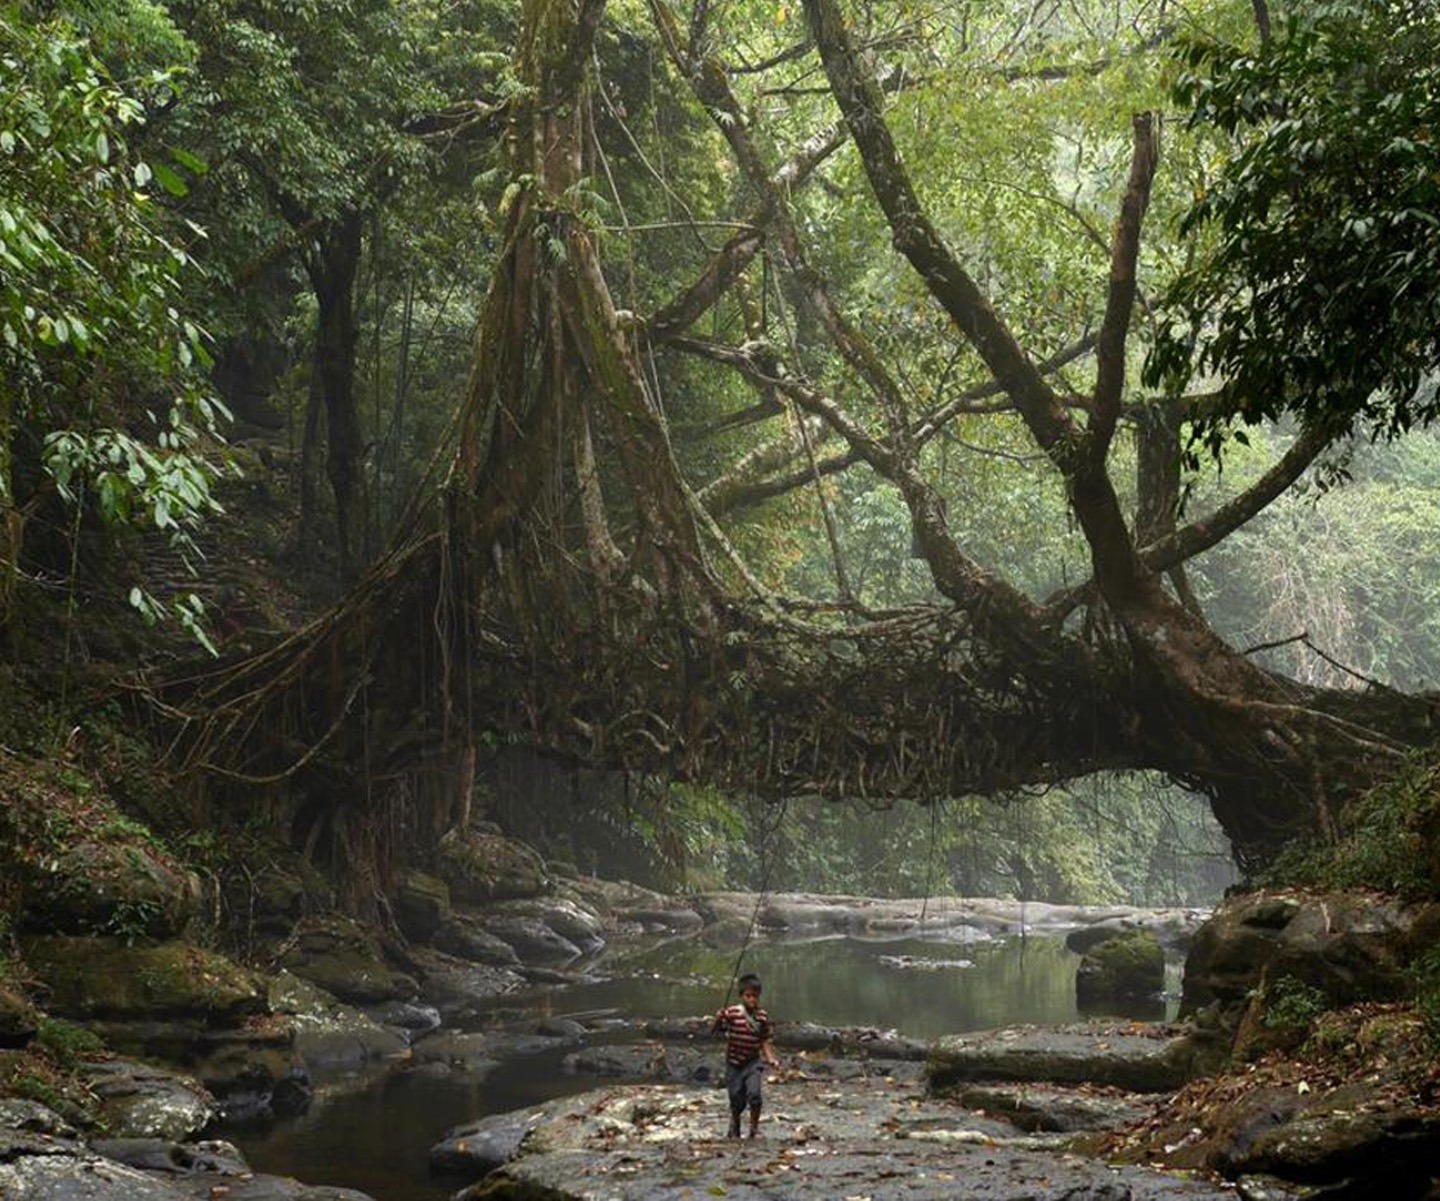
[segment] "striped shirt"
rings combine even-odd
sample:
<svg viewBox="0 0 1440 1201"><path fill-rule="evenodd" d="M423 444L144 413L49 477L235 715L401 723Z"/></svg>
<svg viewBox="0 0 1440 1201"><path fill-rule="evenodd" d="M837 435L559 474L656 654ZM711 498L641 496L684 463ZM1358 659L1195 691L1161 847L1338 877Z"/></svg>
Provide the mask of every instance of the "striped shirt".
<svg viewBox="0 0 1440 1201"><path fill-rule="evenodd" d="M727 1038L726 1062L737 1067L741 1067L758 1058L762 1044L770 1041L772 1034L771 1023L767 1013L762 1007L748 1012L742 1004L733 1004L718 1012L712 1029L714 1033L724 1032Z"/></svg>

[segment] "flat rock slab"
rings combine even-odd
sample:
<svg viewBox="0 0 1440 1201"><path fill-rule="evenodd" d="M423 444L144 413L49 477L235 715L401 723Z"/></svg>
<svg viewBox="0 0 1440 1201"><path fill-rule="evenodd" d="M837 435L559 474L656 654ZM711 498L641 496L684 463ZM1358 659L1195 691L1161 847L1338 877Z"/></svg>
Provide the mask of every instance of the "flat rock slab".
<svg viewBox="0 0 1440 1201"><path fill-rule="evenodd" d="M1234 1191L1137 1167L1118 1168L1066 1152L1056 1136L1024 1137L1005 1124L970 1113L950 1101L926 1096L920 1083L879 1077L838 1084L799 1072L786 1072L769 1081L760 1139L723 1139L728 1110L722 1090L645 1083L598 1090L518 1114L530 1129L515 1157L462 1196L516 1201L543 1195L554 1201L695 1197L810 1199L968 1198L977 1201L1210 1201L1234 1197Z"/></svg>
<svg viewBox="0 0 1440 1201"><path fill-rule="evenodd" d="M926 1070L933 1089L950 1091L963 1083L976 1081L1045 1082L1065 1084L1095 1084L1139 1092L1174 1092L1192 1076L1192 1051L1185 1027L1159 1024L1098 1022L1055 1026L1022 1026L940 1038L933 1044Z"/></svg>

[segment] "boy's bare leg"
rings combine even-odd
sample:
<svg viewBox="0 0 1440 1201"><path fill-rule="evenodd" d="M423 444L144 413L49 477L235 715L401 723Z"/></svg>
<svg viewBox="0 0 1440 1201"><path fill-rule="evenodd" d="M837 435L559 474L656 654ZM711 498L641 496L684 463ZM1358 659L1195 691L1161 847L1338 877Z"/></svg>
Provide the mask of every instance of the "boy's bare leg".
<svg viewBox="0 0 1440 1201"><path fill-rule="evenodd" d="M749 1135L752 1139L758 1137L758 1130L761 1112L760 1107L752 1107L750 1110Z"/></svg>
<svg viewBox="0 0 1440 1201"><path fill-rule="evenodd" d="M739 1138L741 1134L741 1111L732 1111L730 1124L728 1134L728 1138Z"/></svg>

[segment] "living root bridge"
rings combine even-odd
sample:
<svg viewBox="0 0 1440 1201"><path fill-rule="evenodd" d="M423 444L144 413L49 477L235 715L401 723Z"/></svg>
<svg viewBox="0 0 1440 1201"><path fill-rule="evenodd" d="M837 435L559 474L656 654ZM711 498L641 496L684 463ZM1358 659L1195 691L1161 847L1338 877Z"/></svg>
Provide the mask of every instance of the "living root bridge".
<svg viewBox="0 0 1440 1201"><path fill-rule="evenodd" d="M422 842L452 825L467 803L455 794L453 775L485 745L525 743L575 765L647 773L769 795L924 799L996 791L1135 764L1123 746L1107 742L1116 699L1059 664L1009 664L976 637L964 615L942 606L914 607L864 619L836 611L805 621L760 601L689 617L640 588L573 572L539 581L534 563L521 592L489 556L480 579L449 537L435 535L416 542L381 564L338 608L268 652L164 688L166 712L182 722L173 752L178 765L239 787L282 786L347 804L445 764L439 808L411 831ZM417 795L413 778L397 792Z"/></svg>

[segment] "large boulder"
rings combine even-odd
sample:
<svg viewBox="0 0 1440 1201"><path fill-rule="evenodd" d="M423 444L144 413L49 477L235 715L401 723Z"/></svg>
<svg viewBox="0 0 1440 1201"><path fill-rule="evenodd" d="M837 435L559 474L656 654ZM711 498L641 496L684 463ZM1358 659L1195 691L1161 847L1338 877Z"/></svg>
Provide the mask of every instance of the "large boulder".
<svg viewBox="0 0 1440 1201"><path fill-rule="evenodd" d="M413 998L418 992L418 985L411 977L396 971L387 964L377 943L358 922L337 913L302 919L277 957L277 964L350 1004L367 1005Z"/></svg>
<svg viewBox="0 0 1440 1201"><path fill-rule="evenodd" d="M1197 932L1186 961L1181 1012L1185 1016L1213 1006L1238 1017L1255 993L1280 981L1292 981L1321 993L1334 1007L1367 1000L1393 1000L1409 995L1409 962L1440 926L1440 905L1417 906L1367 893L1343 892L1316 894L1282 891L1264 891L1228 899Z"/></svg>
<svg viewBox="0 0 1440 1201"><path fill-rule="evenodd" d="M1228 1179L1265 1178L1305 1190L1299 1195L1332 1198L1417 1198L1433 1196L1435 1163L1440 1162L1440 1114L1423 1100L1433 1087L1433 1054L1424 1020L1404 1005L1368 1002L1325 1013L1313 1021L1299 1054L1267 1056L1193 1083L1176 1095L1154 1119L1118 1132L1105 1149L1106 1157L1180 1170L1218 1174Z"/></svg>
<svg viewBox="0 0 1440 1201"><path fill-rule="evenodd" d="M592 909L573 900L559 897L543 897L502 902L488 908L481 919L490 927L498 930L504 939L503 924L516 917L532 918L538 921L572 945L587 953L598 950L604 946L604 923Z"/></svg>
<svg viewBox="0 0 1440 1201"><path fill-rule="evenodd" d="M409 1045L406 1036L380 1025L365 1014L289 971L282 971L271 981L270 1002L276 1014L286 1019L293 1034L292 1057L310 1069L356 1068L368 1061L403 1055ZM277 1072L277 1080L285 1078Z"/></svg>
<svg viewBox="0 0 1440 1201"><path fill-rule="evenodd" d="M118 1138L157 1138L177 1141L193 1137L214 1121L219 1114L213 1097L197 1080L143 1064L122 1060L104 1060L82 1064L80 1073L99 1100L101 1121L108 1135Z"/></svg>
<svg viewBox="0 0 1440 1201"><path fill-rule="evenodd" d="M498 935L488 930L477 916L469 914L456 914L440 926L429 941L437 950L471 962L500 966L511 966L520 962L515 949Z"/></svg>
<svg viewBox="0 0 1440 1201"><path fill-rule="evenodd" d="M437 852L437 872L448 886L451 898L458 903L479 904L495 900L532 897L548 892L552 886L540 856L530 847L500 834L469 828L456 828L442 837Z"/></svg>
<svg viewBox="0 0 1440 1201"><path fill-rule="evenodd" d="M47 937L26 940L23 945L26 962L48 991L47 1009L56 1015L83 1021L94 1019L141 1020L193 1018L211 1025L234 1024L266 1009L265 985L261 977L212 950L185 941L133 942L118 938Z"/></svg>
<svg viewBox="0 0 1440 1201"><path fill-rule="evenodd" d="M397 923L407 937L417 942L429 942L452 915L450 891L444 880L429 874L411 870L401 880L394 895L394 907Z"/></svg>
<svg viewBox="0 0 1440 1201"><path fill-rule="evenodd" d="M1158 997L1164 986L1165 957L1159 938L1150 930L1134 929L1101 941L1085 952L1076 975L1076 993L1078 1005L1085 1008Z"/></svg>
<svg viewBox="0 0 1440 1201"><path fill-rule="evenodd" d="M178 865L154 845L138 840L116 842L87 838L46 857L42 864L22 863L15 874L21 893L17 925L22 932L57 934L110 934L126 938L169 938L182 934L199 912L200 889L198 876Z"/></svg>
<svg viewBox="0 0 1440 1201"><path fill-rule="evenodd" d="M127 938L166 938L181 934L198 913L201 893L198 877L183 867L146 826L121 812L99 781L60 764L25 763L0 755L0 872L9 888L8 907L19 932L41 934L109 934Z"/></svg>
<svg viewBox="0 0 1440 1201"><path fill-rule="evenodd" d="M29 999L0 982L0 1047L22 1046L31 1040L38 1029L39 1015Z"/></svg>

